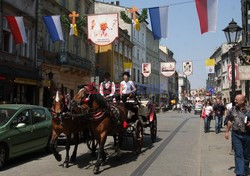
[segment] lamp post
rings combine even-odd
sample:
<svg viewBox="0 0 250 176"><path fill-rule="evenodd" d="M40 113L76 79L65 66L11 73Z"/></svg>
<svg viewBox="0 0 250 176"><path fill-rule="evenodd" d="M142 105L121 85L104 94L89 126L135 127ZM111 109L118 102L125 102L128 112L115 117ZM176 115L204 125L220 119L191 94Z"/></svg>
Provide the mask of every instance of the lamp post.
<svg viewBox="0 0 250 176"><path fill-rule="evenodd" d="M227 41L228 44L232 44L233 45L231 49L229 51L231 50L231 52L229 52L231 61L232 69L232 86L231 101L234 106L234 101L236 94L235 70L235 47L238 41L241 34L242 28L238 26L236 22L235 22L233 18L232 20L226 28L224 29L223 30L225 34Z"/></svg>

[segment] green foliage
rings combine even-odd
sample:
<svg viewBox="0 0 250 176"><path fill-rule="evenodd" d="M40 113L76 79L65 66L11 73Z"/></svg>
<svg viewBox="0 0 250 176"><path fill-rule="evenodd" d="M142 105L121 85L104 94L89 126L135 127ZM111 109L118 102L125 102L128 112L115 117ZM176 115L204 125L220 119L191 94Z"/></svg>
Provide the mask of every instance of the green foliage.
<svg viewBox="0 0 250 176"><path fill-rule="evenodd" d="M84 30L84 26L85 28L87 25L87 16L83 16L81 17L76 19L76 23L77 29L79 33L80 36L83 32ZM61 21L63 25L68 29L66 30L70 30L71 21L70 20L66 15L62 15L61 17Z"/></svg>
<svg viewBox="0 0 250 176"><path fill-rule="evenodd" d="M140 16L138 17L139 23L145 22L147 20L148 16L147 9L145 8L143 8Z"/></svg>
<svg viewBox="0 0 250 176"><path fill-rule="evenodd" d="M141 13L138 17L139 23L145 22L148 18L148 15L147 10L148 9L144 8ZM132 19L130 19L126 13L124 12L126 11L121 11L120 14L121 18L124 22L128 24L132 24Z"/></svg>
<svg viewBox="0 0 250 176"><path fill-rule="evenodd" d="M128 24L132 24L132 20L129 18L125 12L126 11L121 11L120 14L121 18L124 22Z"/></svg>

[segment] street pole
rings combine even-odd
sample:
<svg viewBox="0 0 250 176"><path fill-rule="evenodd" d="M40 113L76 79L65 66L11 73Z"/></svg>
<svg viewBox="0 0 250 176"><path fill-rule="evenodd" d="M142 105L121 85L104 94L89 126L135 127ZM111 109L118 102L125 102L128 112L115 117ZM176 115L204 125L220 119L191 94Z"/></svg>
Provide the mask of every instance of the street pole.
<svg viewBox="0 0 250 176"><path fill-rule="evenodd" d="M37 69L38 57L38 12L39 4L39 0L36 0L35 15L35 44L34 59L34 68Z"/></svg>
<svg viewBox="0 0 250 176"><path fill-rule="evenodd" d="M235 74L235 45L233 45L233 46L230 50L230 55L232 70L232 75L231 90L231 100L233 107L235 104L236 89Z"/></svg>

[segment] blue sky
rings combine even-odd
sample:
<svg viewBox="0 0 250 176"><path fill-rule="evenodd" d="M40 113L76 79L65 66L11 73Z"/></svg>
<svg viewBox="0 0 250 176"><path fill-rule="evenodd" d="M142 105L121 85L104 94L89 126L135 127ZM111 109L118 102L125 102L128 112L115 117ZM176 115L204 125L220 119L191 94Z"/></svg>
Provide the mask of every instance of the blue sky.
<svg viewBox="0 0 250 176"><path fill-rule="evenodd" d="M194 71L192 76L189 76L192 88L200 88L205 87L206 80L207 76L205 66L205 59L210 57L215 49L219 46L226 41L224 34L222 31L228 24L232 19L233 17L240 27L242 23L241 18L241 5L240 0L219 0L218 14L217 33L206 33L202 35L200 34L200 30L198 18L196 10L195 3L191 3L175 6L169 6L168 37L169 38L161 40L161 45L165 45L174 52L174 56L177 62L177 70L181 71L183 61L188 61L193 60L193 65ZM121 6L131 7L134 5L141 9L147 7L164 6L175 3L191 1L189 0L120 0ZM109 2L113 0L104 0L104 2Z"/></svg>

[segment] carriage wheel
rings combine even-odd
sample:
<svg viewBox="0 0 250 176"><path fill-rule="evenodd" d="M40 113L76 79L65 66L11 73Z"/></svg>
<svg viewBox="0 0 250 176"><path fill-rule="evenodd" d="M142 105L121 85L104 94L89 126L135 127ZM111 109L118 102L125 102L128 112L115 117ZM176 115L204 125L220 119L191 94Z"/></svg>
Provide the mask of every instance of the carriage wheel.
<svg viewBox="0 0 250 176"><path fill-rule="evenodd" d="M157 117L155 113L154 115L154 119L151 123L150 126L151 140L153 144L156 140L157 136Z"/></svg>
<svg viewBox="0 0 250 176"><path fill-rule="evenodd" d="M138 119L135 124L135 128L133 132L133 143L134 151L137 155L138 154L141 152L143 143L143 125Z"/></svg>

